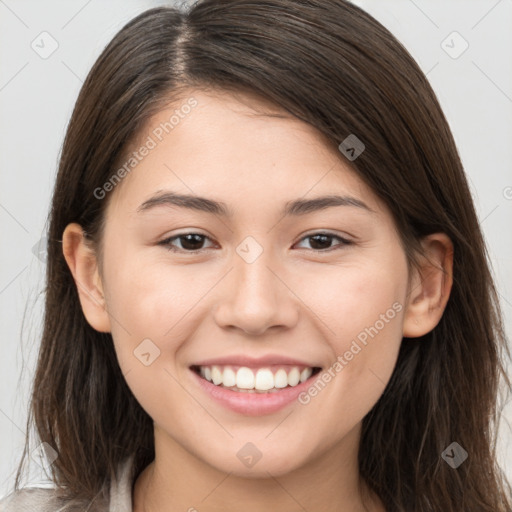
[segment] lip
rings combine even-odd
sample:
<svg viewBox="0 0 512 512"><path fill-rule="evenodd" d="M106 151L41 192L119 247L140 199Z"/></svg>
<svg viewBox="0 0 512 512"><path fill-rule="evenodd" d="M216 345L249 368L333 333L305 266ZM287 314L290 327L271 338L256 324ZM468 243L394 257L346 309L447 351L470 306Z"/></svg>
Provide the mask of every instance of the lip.
<svg viewBox="0 0 512 512"><path fill-rule="evenodd" d="M211 366L215 365L220 366L244 366L252 369L266 367L279 366L277 365L287 366L310 367L321 367L321 365L317 363L313 363L278 355L267 355L262 357L254 358L241 354L236 354L234 355L205 360L193 364L190 366Z"/></svg>
<svg viewBox="0 0 512 512"><path fill-rule="evenodd" d="M261 416L271 414L282 409L296 401L300 393L309 388L314 380L318 377L318 373L312 375L310 378L294 387L288 387L276 392L270 393L248 393L233 391L213 384L203 378L193 370L189 369L192 374L200 389L212 399L223 406L237 413L249 416ZM207 366L207 364L202 363L202 365ZM230 357L229 362L233 361Z"/></svg>

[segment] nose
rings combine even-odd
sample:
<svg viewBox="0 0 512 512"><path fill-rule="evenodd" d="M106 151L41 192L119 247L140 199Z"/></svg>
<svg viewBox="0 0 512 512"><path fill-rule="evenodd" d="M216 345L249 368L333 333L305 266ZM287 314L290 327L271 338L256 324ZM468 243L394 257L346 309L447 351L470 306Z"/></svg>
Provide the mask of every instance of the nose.
<svg viewBox="0 0 512 512"><path fill-rule="evenodd" d="M239 329L250 335L261 335L271 328L292 328L298 320L298 300L293 292L293 283L287 283L281 274L268 259L265 250L255 262L248 263L237 255L234 256L234 268L226 277L224 287L220 292L220 297L214 310L214 317L217 324L222 328Z"/></svg>

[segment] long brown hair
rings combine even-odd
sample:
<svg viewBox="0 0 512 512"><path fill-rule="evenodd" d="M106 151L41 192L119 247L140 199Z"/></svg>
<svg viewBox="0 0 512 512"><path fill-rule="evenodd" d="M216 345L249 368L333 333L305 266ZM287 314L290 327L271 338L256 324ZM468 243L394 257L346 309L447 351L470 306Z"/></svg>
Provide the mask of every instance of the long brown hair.
<svg viewBox="0 0 512 512"><path fill-rule="evenodd" d="M444 315L433 331L418 339L403 339L395 370L379 401L364 419L359 455L360 475L381 499L388 512L511 512L510 488L496 462L495 449L499 416L497 406L501 380L510 388L503 361L508 354L499 305L484 242L464 172L450 129L430 84L408 52L387 29L365 12L344 0L203 0L184 10L167 7L148 10L125 25L97 59L81 90L64 140L49 221L44 329L34 381L27 427L34 422L39 439L55 448L59 455L51 466L51 476L61 496L89 503L104 494L120 462L133 455L136 477L154 458L153 422L132 395L118 365L111 335L95 331L86 321L79 302L76 287L62 253L61 237L68 222L79 222L99 252L106 201L99 200L94 192L111 178L123 154L152 114L196 87L254 92L316 128L335 147L352 133L365 143L365 151L350 165L390 209L410 262L414 262L422 236L437 232L447 233L454 245L453 287ZM468 452L468 459L455 470L443 460L442 453L454 440ZM29 441L29 435L14 484L17 491Z"/></svg>

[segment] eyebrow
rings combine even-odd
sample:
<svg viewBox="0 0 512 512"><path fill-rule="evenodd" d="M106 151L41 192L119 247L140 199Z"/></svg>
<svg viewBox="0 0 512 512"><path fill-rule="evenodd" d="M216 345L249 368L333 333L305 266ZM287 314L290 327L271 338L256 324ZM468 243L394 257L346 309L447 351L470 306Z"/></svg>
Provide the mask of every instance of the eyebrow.
<svg viewBox="0 0 512 512"><path fill-rule="evenodd" d="M176 206L193 210L209 213L219 217L232 218L235 214L225 203L203 197L187 194L180 194L169 191L164 191L158 193L141 204L137 209L137 213L142 213L159 206ZM332 207L343 206L355 207L366 211L370 213L377 213L362 201L352 196L326 195L310 199L300 199L289 201L285 204L281 213L282 216L299 216Z"/></svg>

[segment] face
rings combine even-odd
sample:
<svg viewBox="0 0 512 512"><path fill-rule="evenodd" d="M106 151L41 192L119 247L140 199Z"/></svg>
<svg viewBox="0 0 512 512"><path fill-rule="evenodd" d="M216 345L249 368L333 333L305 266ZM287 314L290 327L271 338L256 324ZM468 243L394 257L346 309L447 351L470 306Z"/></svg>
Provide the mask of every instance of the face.
<svg viewBox="0 0 512 512"><path fill-rule="evenodd" d="M221 471L250 476L279 475L300 468L327 454L355 454L361 421L381 395L395 365L402 338L408 288L407 261L390 212L351 169L345 157L310 126L280 111L281 117L258 116L252 108L268 112L271 107L254 97L192 91L182 103L154 116L130 151L137 151L144 143L149 149L110 194L104 234L101 286L120 367L134 395L156 424L156 446L175 446ZM177 108L181 114L167 134L162 128ZM201 197L220 204L180 199L172 194ZM331 202L317 200L330 195Z"/></svg>

